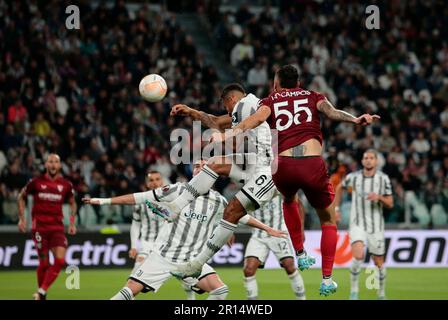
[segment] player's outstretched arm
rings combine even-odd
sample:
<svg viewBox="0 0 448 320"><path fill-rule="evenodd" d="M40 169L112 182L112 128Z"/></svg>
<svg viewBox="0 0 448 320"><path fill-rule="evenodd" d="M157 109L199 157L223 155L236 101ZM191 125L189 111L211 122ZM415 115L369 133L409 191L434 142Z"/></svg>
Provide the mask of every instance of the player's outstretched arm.
<svg viewBox="0 0 448 320"><path fill-rule="evenodd" d="M287 232L281 230L275 229L263 223L257 219L247 214L246 215L241 218L240 218L239 222L250 226L255 228L260 229L266 232L271 236L282 238L287 238L288 235Z"/></svg>
<svg viewBox="0 0 448 320"><path fill-rule="evenodd" d="M141 204L145 203L145 200L153 201L157 201L155 198L153 191L146 191L148 192L143 192L124 195L110 198L93 198L85 197L81 200L86 204L95 205L130 205Z"/></svg>
<svg viewBox="0 0 448 320"><path fill-rule="evenodd" d="M19 218L18 227L20 232L26 232L26 228L25 209L26 205L25 196L26 198L25 188L23 188L20 192L18 196L17 202L18 204L18 214Z"/></svg>
<svg viewBox="0 0 448 320"><path fill-rule="evenodd" d="M328 100L324 99L325 100L320 100L317 104L317 109L324 114L329 118L333 120L344 122L348 122L360 125L369 125L374 121L380 119L380 116L376 115L364 114L359 117L355 117L355 116L345 111L335 108Z"/></svg>
<svg viewBox="0 0 448 320"><path fill-rule="evenodd" d="M188 116L195 120L201 121L202 124L210 128L215 129L222 131L226 129L231 128L231 123L232 121L230 116L228 115L217 116L210 114L191 108L186 105L182 104L178 104L173 106L170 113L171 116L177 116L175 115L184 116Z"/></svg>
<svg viewBox="0 0 448 320"><path fill-rule="evenodd" d="M269 106L261 105L256 112L242 121L236 126L231 130L226 130L224 134L216 134L212 135L212 141L217 142L232 138L246 131L257 127L267 120L271 113Z"/></svg>

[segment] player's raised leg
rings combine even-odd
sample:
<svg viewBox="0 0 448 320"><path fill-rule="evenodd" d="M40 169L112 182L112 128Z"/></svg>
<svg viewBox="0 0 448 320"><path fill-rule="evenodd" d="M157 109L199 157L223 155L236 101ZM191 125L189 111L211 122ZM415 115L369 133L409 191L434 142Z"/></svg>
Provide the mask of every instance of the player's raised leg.
<svg viewBox="0 0 448 320"><path fill-rule="evenodd" d="M350 268L350 279L351 285L350 296L350 300L359 300L359 274L360 276L362 262L364 259L365 246L363 241L357 241L352 243L351 247L352 251L352 260Z"/></svg>

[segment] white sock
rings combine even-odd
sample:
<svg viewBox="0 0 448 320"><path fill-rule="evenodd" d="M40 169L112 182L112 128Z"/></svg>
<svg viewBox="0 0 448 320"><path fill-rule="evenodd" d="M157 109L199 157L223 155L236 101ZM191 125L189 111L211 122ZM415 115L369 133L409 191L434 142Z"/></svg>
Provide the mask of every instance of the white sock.
<svg viewBox="0 0 448 320"><path fill-rule="evenodd" d="M248 300L257 300L258 298L258 287L256 279L256 277L255 275L250 277L245 277L244 281L244 285L246 289L247 297Z"/></svg>
<svg viewBox="0 0 448 320"><path fill-rule="evenodd" d="M190 180L186 186L186 188L173 202L179 209L183 208L196 198L203 194L207 193L212 187L218 178L220 176L206 165L205 164L200 172Z"/></svg>
<svg viewBox="0 0 448 320"><path fill-rule="evenodd" d="M386 267L382 266L381 268L378 268L378 272L379 282L380 287L378 291L378 296L385 296L385 289L387 272L386 271Z"/></svg>
<svg viewBox="0 0 448 320"><path fill-rule="evenodd" d="M218 225L214 230L211 236L207 241L205 246L194 260L198 262L202 265L206 263L210 258L222 248L233 234L237 227L238 226L223 219L222 218Z"/></svg>
<svg viewBox="0 0 448 320"><path fill-rule="evenodd" d="M350 272L351 288L351 292L359 292L359 277L361 269L362 261L363 260L360 260L353 258L352 261L350 268Z"/></svg>
<svg viewBox="0 0 448 320"><path fill-rule="evenodd" d="M117 294L110 299L111 300L134 300L134 296L130 288L126 287L123 287Z"/></svg>
<svg viewBox="0 0 448 320"><path fill-rule="evenodd" d="M297 269L293 274L288 275L291 285L293 291L298 301L299 300L304 300L306 299L305 295L305 291L303 279Z"/></svg>
<svg viewBox="0 0 448 320"><path fill-rule="evenodd" d="M207 300L225 300L229 292L227 285L224 285L220 287L209 292L209 296L208 296Z"/></svg>
<svg viewBox="0 0 448 320"><path fill-rule="evenodd" d="M187 300L196 300L195 292L192 290L190 286L183 283L182 285L184 290L187 295Z"/></svg>

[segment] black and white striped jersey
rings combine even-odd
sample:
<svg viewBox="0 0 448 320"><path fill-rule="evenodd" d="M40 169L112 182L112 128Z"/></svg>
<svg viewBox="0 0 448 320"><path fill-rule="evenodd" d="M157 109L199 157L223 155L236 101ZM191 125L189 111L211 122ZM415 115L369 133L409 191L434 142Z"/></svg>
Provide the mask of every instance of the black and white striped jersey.
<svg viewBox="0 0 448 320"><path fill-rule="evenodd" d="M253 148L249 148L249 151L257 153L257 165L270 165L273 157L272 154L272 140L270 128L266 121L261 124L261 125L253 129L248 131L249 140ZM248 94L237 103L232 112L232 127L234 127L257 111L259 98L252 94Z"/></svg>
<svg viewBox="0 0 448 320"><path fill-rule="evenodd" d="M282 205L282 197L280 193L276 190L275 194L270 201L265 204L258 209L251 213L252 216L267 225L278 230L283 230L287 231L283 216ZM252 235L257 237L262 238L270 237L265 231L258 229L253 228Z"/></svg>
<svg viewBox="0 0 448 320"><path fill-rule="evenodd" d="M134 205L134 209L132 217L134 222L140 225L139 236L139 240L150 242L154 242L157 237L158 233L165 221L165 220L154 214L151 211L145 204Z"/></svg>
<svg viewBox="0 0 448 320"><path fill-rule="evenodd" d="M384 173L378 170L373 177L367 177L363 175L363 170L358 171L347 174L342 183L342 187L352 189L352 199L350 217L350 225L356 225L362 228L369 233L381 232L384 231L384 224L383 207L381 203L368 200L367 197L369 193L373 192L380 195L392 195L392 187L389 177Z"/></svg>
<svg viewBox="0 0 448 320"><path fill-rule="evenodd" d="M173 262L178 263L186 262L198 255L216 226L222 218L227 201L223 196L214 190L210 190L208 194L200 196L193 201L183 209L176 220L170 223L165 223L159 233L154 245L154 250L163 257ZM169 202L174 200L185 188L185 183L177 183L155 190L156 199L161 202Z"/></svg>

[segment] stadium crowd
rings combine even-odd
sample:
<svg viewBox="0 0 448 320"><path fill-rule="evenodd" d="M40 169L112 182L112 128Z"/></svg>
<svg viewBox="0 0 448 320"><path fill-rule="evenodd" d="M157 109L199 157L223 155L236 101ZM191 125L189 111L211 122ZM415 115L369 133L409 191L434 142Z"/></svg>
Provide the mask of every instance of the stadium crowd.
<svg viewBox="0 0 448 320"><path fill-rule="evenodd" d="M68 30L65 26L65 7L56 1L48 2L12 2L0 1L0 8L5 12L0 18L0 107L0 163L1 181L0 204L0 223L14 223L17 219L16 196L28 180L43 170L44 159L49 152L57 152L63 160L63 172L74 184L79 206L84 195L99 196L122 194L143 188L145 173L150 169L159 170L165 178L173 181L190 173L188 167L174 166L169 162L170 131L186 122L185 128L189 128L188 120L177 120L169 117L170 106L179 101L190 104L204 106L210 112L219 112L213 102L218 86L216 73L213 67L206 65L192 42L192 38L181 30L173 14L163 11L159 13L145 7L132 14L121 0L111 8L101 5L93 10L90 6L81 6L81 25L79 30ZM148 73L162 73L170 89L167 98L161 103L147 104L139 96L138 85L141 78ZM128 211L114 220L129 222L131 217ZM103 221L100 211L95 211L99 222Z"/></svg>
<svg viewBox="0 0 448 320"><path fill-rule="evenodd" d="M41 171L48 152L58 152L63 160L63 172L75 185L78 203L85 194L100 197L127 193L142 189L147 169L159 170L167 180L174 181L191 177L191 167L170 164L170 132L177 127L191 128L190 120L169 118L170 105L182 102L212 113L222 113L215 98L220 91L216 70L204 62L191 37L182 31L173 13L152 11L147 7L131 13L121 0L113 8L81 6L81 29L68 31L65 26L65 6L55 5L55 1L43 2L28 1L12 2L0 0L0 118L0 223L15 223L17 218L16 196L27 180ZM381 152L382 169L391 176L396 196L396 206L387 216L388 222L403 222L405 205L414 213L414 220L426 225L448 223L448 43L447 14L437 14L437 5L431 10L419 1L404 2L392 1L381 8L381 30L365 30L363 5L353 3L343 7L334 2L306 2L301 10L294 6L281 6L277 16L270 7L255 15L244 5L235 12L219 13L216 4L202 11L214 18L213 36L249 90L262 96L268 92L272 75L278 66L290 62L299 68L304 87L322 92L336 105L356 114L362 111L378 113L382 118L380 123L367 129L324 121L323 128L327 143L325 156L334 181L339 181L346 172L355 170L363 150L373 146ZM161 102L152 104L144 103L138 93L138 82L147 73L161 73L168 82L168 97ZM130 222L130 214L124 210L113 217L118 222ZM104 212L95 211L95 222L105 222ZM232 194L233 185L219 184L226 194ZM407 20L398 18L406 13Z"/></svg>

